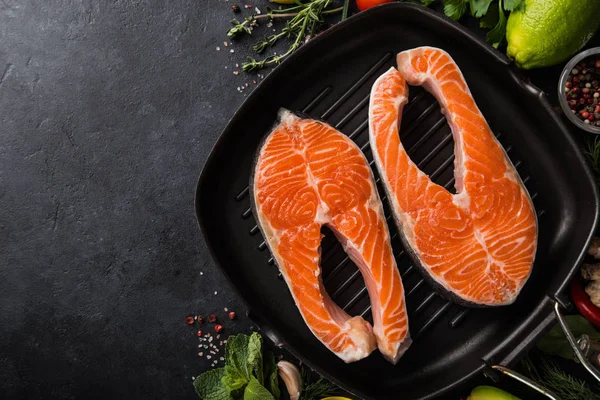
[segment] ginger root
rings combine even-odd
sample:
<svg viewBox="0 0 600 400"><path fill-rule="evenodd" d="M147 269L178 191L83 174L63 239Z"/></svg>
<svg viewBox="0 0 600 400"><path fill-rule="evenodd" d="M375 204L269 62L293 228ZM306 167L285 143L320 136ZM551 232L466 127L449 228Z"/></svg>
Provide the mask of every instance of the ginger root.
<svg viewBox="0 0 600 400"><path fill-rule="evenodd" d="M600 308L600 262L595 264L583 264L580 271L583 279L590 282L585 287L585 291L594 305ZM600 237L594 237L588 249L588 254L598 260L600 260Z"/></svg>
<svg viewBox="0 0 600 400"><path fill-rule="evenodd" d="M592 256L597 260L600 259L600 237L593 237L590 245L588 249L588 254Z"/></svg>

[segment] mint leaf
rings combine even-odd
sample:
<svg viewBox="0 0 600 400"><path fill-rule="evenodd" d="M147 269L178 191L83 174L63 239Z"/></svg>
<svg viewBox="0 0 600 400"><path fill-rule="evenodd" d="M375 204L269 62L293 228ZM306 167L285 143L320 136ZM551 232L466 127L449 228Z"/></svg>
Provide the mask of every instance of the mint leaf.
<svg viewBox="0 0 600 400"><path fill-rule="evenodd" d="M262 338L257 332L253 332L249 338L247 354L247 363L248 369L258 380L261 385L265 384L264 383L263 365L262 352Z"/></svg>
<svg viewBox="0 0 600 400"><path fill-rule="evenodd" d="M277 364L275 358L275 356L271 353L269 353L265 356L264 361L265 387L267 387L275 399L279 400L281 394L279 389L278 374Z"/></svg>
<svg viewBox="0 0 600 400"><path fill-rule="evenodd" d="M460 19L464 14L466 10L467 2L470 0L443 0L442 2L444 6L444 11L445 15L455 21Z"/></svg>
<svg viewBox="0 0 600 400"><path fill-rule="evenodd" d="M245 400L275 400L274 398L268 390L260 384L260 382L253 375L250 381L246 387L243 398Z"/></svg>
<svg viewBox="0 0 600 400"><path fill-rule="evenodd" d="M568 359L575 360L575 355L559 324L556 324L537 344L538 349L547 354L559 356ZM575 338L583 334L587 334L592 341L600 341L600 333L583 317L579 315L571 315L565 316L568 325Z"/></svg>
<svg viewBox="0 0 600 400"><path fill-rule="evenodd" d="M470 5L471 15L477 18L479 18L485 15L488 11L488 9L493 0L470 0Z"/></svg>
<svg viewBox="0 0 600 400"><path fill-rule="evenodd" d="M217 368L203 373L195 379L193 384L197 394L203 400L230 400L232 399L227 390L222 383L222 379L225 375L225 370L222 368Z"/></svg>
<svg viewBox="0 0 600 400"><path fill-rule="evenodd" d="M524 1L522 0L504 0L504 9L507 11L512 11L520 9L524 6Z"/></svg>
<svg viewBox="0 0 600 400"><path fill-rule="evenodd" d="M502 8L502 0L500 0L498 4L498 17L499 15L498 21L494 28L488 32L486 38L487 42L491 44L493 47L497 48L501 43L504 39L506 34L506 27L507 21L506 17Z"/></svg>
<svg viewBox="0 0 600 400"><path fill-rule="evenodd" d="M236 379L243 378L247 382L250 380L251 372L248 368L247 359L248 361L248 350L249 336L242 333L228 338L228 342L226 346L225 357L226 361L225 368L226 374Z"/></svg>
<svg viewBox="0 0 600 400"><path fill-rule="evenodd" d="M226 374L222 379L222 383L224 387L230 395L236 397L241 394L242 391L248 382L245 378L236 374Z"/></svg>

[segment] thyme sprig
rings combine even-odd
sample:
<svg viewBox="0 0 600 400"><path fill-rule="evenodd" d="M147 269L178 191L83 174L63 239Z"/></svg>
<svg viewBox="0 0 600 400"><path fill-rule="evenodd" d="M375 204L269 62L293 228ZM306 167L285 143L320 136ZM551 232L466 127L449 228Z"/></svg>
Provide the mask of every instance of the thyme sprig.
<svg viewBox="0 0 600 400"><path fill-rule="evenodd" d="M289 18L280 32L268 36L254 45L252 49L260 55L283 38L293 38L294 40L286 52L280 55L272 55L258 60L252 57L248 57L248 61L242 64L243 71L255 71L269 66L278 64L285 58L295 51L307 40L314 35L324 21L323 17L328 14L333 14L344 11L344 7L327 9L333 0L311 0L304 2L297 0L295 6L279 10L267 8L267 14L251 16L241 22L236 20L232 21L233 27L228 30L227 35L232 39L244 34L252 34L252 28L261 19Z"/></svg>

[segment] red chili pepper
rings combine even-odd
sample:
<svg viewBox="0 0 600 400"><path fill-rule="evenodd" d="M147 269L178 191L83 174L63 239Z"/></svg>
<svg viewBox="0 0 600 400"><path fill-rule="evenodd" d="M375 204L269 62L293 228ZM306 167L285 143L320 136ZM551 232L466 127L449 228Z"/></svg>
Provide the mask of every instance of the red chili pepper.
<svg viewBox="0 0 600 400"><path fill-rule="evenodd" d="M218 324L216 326L215 324L214 330L218 333L220 333L223 329L222 325Z"/></svg>
<svg viewBox="0 0 600 400"><path fill-rule="evenodd" d="M187 316L185 320L186 324L190 325L194 324L194 318L191 316Z"/></svg>
<svg viewBox="0 0 600 400"><path fill-rule="evenodd" d="M391 2L395 0L356 0L356 4L357 8L361 11L383 4Z"/></svg>
<svg viewBox="0 0 600 400"><path fill-rule="evenodd" d="M594 305L585 291L581 280L579 277L575 277L570 284L571 297L575 305L581 314L585 318L596 327L600 329L600 308Z"/></svg>

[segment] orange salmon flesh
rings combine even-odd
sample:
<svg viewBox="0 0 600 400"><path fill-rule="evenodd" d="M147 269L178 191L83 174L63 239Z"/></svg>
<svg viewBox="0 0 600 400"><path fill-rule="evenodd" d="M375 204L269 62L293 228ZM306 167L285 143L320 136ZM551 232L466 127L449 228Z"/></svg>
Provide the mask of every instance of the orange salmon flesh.
<svg viewBox="0 0 600 400"><path fill-rule="evenodd" d="M367 357L377 346L385 358L395 364L411 343L402 282L392 252L388 228L369 164L360 150L349 138L323 122L300 118L285 110L280 113L280 122L270 133L259 151L251 184L256 215L261 230L305 322L314 335L330 350L347 363ZM324 287L321 276L320 259L321 228L324 224L332 230L362 274L369 292L374 323L373 327L360 316L351 317L331 300Z"/></svg>
<svg viewBox="0 0 600 400"><path fill-rule="evenodd" d="M478 108L457 65L446 51L429 47L421 47L400 53L397 57L398 70L392 67L375 82L371 91L369 114L370 142L376 165L388 194L395 219L405 244L418 264L433 281L456 300L472 305L493 306L510 304L515 300L531 273L537 246L537 218L529 195L515 169ZM407 84L421 85L437 98L452 130L455 146L455 195L436 184L411 161L399 138L400 116L409 96Z"/></svg>

